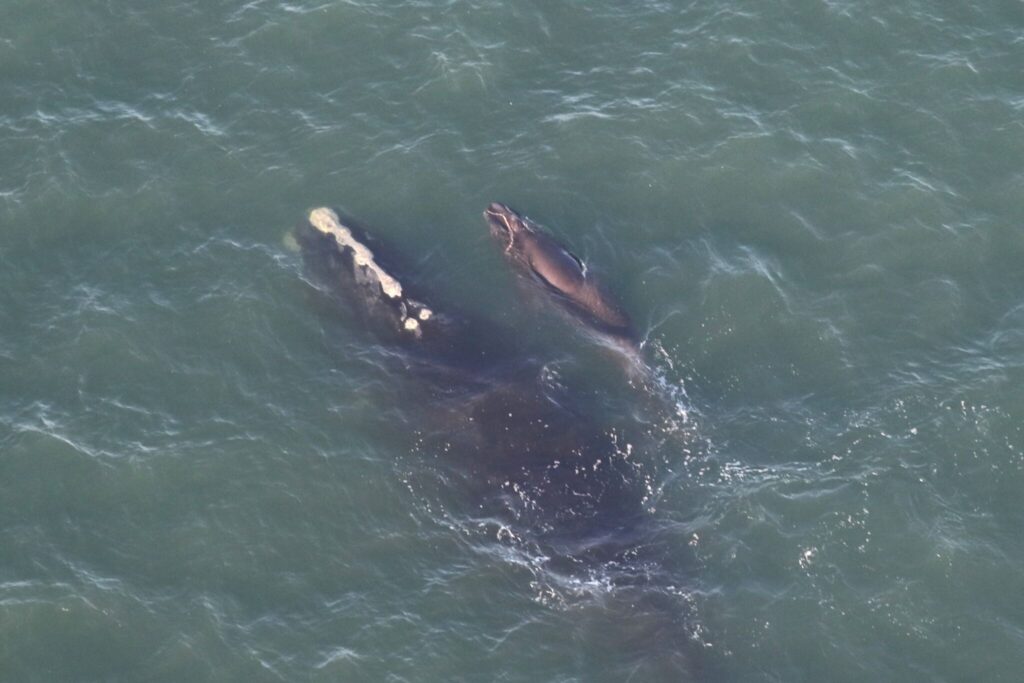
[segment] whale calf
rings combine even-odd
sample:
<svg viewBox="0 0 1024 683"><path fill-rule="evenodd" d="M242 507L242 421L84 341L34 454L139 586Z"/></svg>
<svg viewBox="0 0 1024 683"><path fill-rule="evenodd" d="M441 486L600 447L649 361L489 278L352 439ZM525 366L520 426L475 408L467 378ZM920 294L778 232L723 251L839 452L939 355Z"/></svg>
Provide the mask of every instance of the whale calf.
<svg viewBox="0 0 1024 683"><path fill-rule="evenodd" d="M568 311L594 331L606 336L634 351L637 346L636 335L629 317L612 298L582 260L531 221L504 204L492 202L483 213L491 233L503 247L505 254L516 269L542 285Z"/></svg>

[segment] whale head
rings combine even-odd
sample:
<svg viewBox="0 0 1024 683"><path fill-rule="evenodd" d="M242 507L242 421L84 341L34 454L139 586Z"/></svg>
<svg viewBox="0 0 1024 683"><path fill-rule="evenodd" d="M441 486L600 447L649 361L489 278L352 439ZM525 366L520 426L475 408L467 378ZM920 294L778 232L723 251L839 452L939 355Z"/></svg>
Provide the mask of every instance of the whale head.
<svg viewBox="0 0 1024 683"><path fill-rule="evenodd" d="M493 201L484 212L484 216L490 228L491 233L503 246L507 254L514 248L522 246L516 244L517 237L534 232L530 225L529 220L520 215L506 205Z"/></svg>

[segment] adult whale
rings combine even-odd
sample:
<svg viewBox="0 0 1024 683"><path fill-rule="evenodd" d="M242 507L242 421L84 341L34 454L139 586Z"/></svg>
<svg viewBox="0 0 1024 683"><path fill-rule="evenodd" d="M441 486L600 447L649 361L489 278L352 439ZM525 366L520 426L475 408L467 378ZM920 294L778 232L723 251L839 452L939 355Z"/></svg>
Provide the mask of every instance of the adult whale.
<svg viewBox="0 0 1024 683"><path fill-rule="evenodd" d="M516 269L539 283L556 298L563 308L594 330L634 353L638 346L636 335L629 317L612 298L602 284L589 270L583 260L542 230L533 221L501 203L492 202L483 213L492 234L502 245L505 254Z"/></svg>
<svg viewBox="0 0 1024 683"><path fill-rule="evenodd" d="M537 361L508 347L509 333L488 320L473 321L421 293L383 244L327 208L318 208L295 228L310 279L360 318L391 357L401 357L415 382L402 394L412 397L403 409L424 467L417 478L436 470L439 482L462 489L468 495L445 497L445 522L483 531L485 541L512 548L518 566L525 564L545 596L601 594L600 601L582 603L581 613L598 613L596 628L582 626L581 634L612 638L607 649L624 653L635 676L647 680L690 680L694 670L687 645L690 632L675 596L676 576L665 571L659 530L648 508L651 491L641 463L620 431L589 415L572 391L548 381ZM510 215L508 250L567 302L572 302L597 330L626 335L630 330L628 318L602 293L578 260L541 232L522 230ZM575 277L565 259L572 259L581 272Z"/></svg>
<svg viewBox="0 0 1024 683"><path fill-rule="evenodd" d="M397 255L348 219L342 219L332 208L314 208L294 230L309 274L371 332L375 341L389 348L391 357L400 357L433 397L426 407L431 425L420 434L420 447L429 449L435 433L448 462L455 465L479 510L509 525L530 542L544 546L544 554L564 568L604 561L630 551L645 528L644 489L636 477L635 464L623 455L614 435L582 413L570 392L544 384L535 359L517 353L504 342L511 334L490 322L472 321L449 306L438 306L396 265Z"/></svg>

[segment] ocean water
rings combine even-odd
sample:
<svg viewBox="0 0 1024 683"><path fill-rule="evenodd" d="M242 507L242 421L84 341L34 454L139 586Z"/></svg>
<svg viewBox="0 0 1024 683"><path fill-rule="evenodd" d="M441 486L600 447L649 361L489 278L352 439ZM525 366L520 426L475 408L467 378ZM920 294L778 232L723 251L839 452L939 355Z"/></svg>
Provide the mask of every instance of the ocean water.
<svg viewBox="0 0 1024 683"><path fill-rule="evenodd" d="M7 0L0 16L0 681L1019 681L1024 662L1024 8L1020 0L865 2L830 0L659 2L335 1ZM517 347L615 443L644 485L655 580L627 587L604 565L566 573L500 521L475 516L477 488L453 478L443 422L423 398L425 380L394 362L395 352L319 296L285 234L321 204L353 216L402 255L416 284L459 309L513 330ZM517 287L480 214L496 199L528 213L598 271L638 325L653 383L632 382L608 353Z"/></svg>

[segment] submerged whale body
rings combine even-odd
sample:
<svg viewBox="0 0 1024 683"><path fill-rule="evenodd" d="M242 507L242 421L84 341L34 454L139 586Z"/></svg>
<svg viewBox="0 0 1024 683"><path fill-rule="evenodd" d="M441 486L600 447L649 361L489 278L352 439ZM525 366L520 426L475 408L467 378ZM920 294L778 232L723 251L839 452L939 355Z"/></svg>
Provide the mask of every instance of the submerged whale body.
<svg viewBox="0 0 1024 683"><path fill-rule="evenodd" d="M634 330L628 316L607 292L581 259L538 227L534 222L501 203L493 201L483 213L492 234L502 245L505 254L516 269L538 282L561 303L563 307L595 331L635 348L637 344Z"/></svg>

